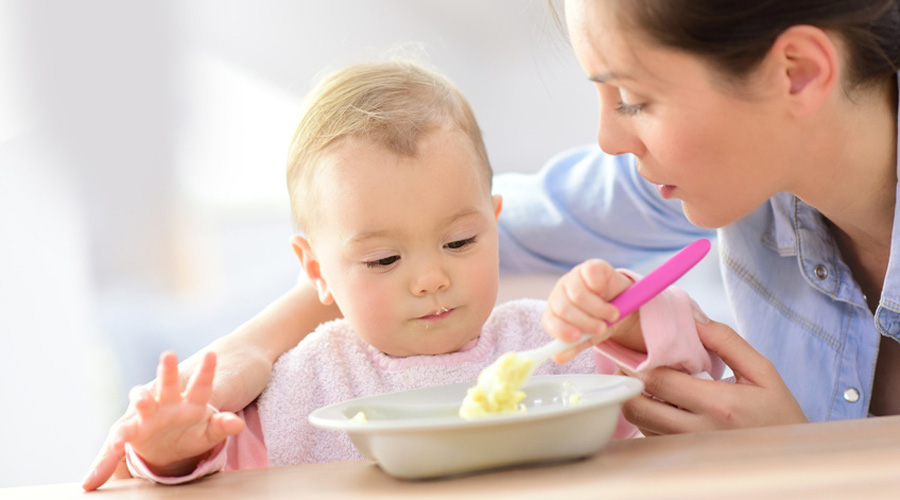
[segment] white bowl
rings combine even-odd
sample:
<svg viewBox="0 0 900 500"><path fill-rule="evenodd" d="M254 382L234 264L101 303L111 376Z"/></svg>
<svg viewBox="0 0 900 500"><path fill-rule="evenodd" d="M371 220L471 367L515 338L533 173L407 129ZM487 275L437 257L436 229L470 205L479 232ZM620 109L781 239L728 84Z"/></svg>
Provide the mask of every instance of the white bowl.
<svg viewBox="0 0 900 500"><path fill-rule="evenodd" d="M622 403L641 393L643 387L640 381L627 376L599 375L553 375L532 377L524 386L526 412L500 415L474 420L464 420L456 414L467 390L475 382L453 384L385 394L351 400L321 408L310 414L309 419L314 426L346 432L362 455L377 462L387 474L397 477L411 479L435 477L507 466L573 459L594 454L607 443L616 427ZM353 419L361 411L368 420L362 423ZM573 402L572 394L578 394L577 402Z"/></svg>

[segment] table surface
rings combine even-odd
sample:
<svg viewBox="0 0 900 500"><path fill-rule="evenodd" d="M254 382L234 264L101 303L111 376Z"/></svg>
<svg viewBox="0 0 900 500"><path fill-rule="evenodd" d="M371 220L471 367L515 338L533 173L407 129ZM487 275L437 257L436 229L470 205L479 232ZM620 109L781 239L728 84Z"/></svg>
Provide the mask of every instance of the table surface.
<svg viewBox="0 0 900 500"><path fill-rule="evenodd" d="M567 500L582 498L639 499L674 498L759 499L900 498L900 416L846 421L655 437L612 442L595 456L583 460L486 472L437 480L408 481L391 478L370 461L344 462L226 472L222 472L182 486L159 486L137 479L113 481L95 492L84 494L77 483L0 489L0 497L20 500L78 498L84 500L155 499L236 499L259 498L275 499L434 498L557 498Z"/></svg>

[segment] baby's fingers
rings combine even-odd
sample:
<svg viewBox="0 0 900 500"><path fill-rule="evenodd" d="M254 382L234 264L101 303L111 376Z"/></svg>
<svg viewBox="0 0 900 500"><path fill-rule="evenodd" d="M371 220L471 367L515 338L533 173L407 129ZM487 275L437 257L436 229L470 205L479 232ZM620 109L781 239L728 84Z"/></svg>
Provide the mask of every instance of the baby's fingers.
<svg viewBox="0 0 900 500"><path fill-rule="evenodd" d="M592 259L585 262L577 268L582 281L588 289L607 300L611 300L631 285L632 281L627 277L615 270L611 265L604 261L596 259ZM617 317L610 320L615 321Z"/></svg>
<svg viewBox="0 0 900 500"><path fill-rule="evenodd" d="M178 403L181 399L180 383L178 373L177 358L174 352L170 351L166 351L160 356L160 360L157 371L158 389L159 390L158 399L159 403L164 405Z"/></svg>
<svg viewBox="0 0 900 500"><path fill-rule="evenodd" d="M618 286L618 281L620 277L613 268L603 261L590 260L575 268L572 273L578 279L566 280L560 282L566 298L569 302L578 306L578 308L595 318L610 322L618 320L619 310L608 302L621 291Z"/></svg>
<svg viewBox="0 0 900 500"><path fill-rule="evenodd" d="M570 361L578 354L582 351L588 348L592 345L589 339L573 347L564 350L557 354L552 357L553 361L559 364L563 364Z"/></svg>
<svg viewBox="0 0 900 500"><path fill-rule="evenodd" d="M207 352L204 356L200 368L194 374L189 382L184 395L189 402L200 405L206 405L208 402L212 393L213 381L215 373L216 361L216 355L212 352Z"/></svg>
<svg viewBox="0 0 900 500"><path fill-rule="evenodd" d="M129 393L129 400L139 416L143 419L149 419L154 415L159 406L157 402L149 392L145 386L135 386Z"/></svg>
<svg viewBox="0 0 900 500"><path fill-rule="evenodd" d="M545 331L554 337L564 341L571 342L577 341L581 336L581 328L561 319L548 308L542 318L542 325Z"/></svg>
<svg viewBox="0 0 900 500"><path fill-rule="evenodd" d="M229 412L216 413L210 418L210 422L207 431L207 437L211 443L219 443L229 436L238 434L243 431L245 425L244 421L234 414Z"/></svg>
<svg viewBox="0 0 900 500"><path fill-rule="evenodd" d="M100 487L113 476L120 462L124 459L125 453L126 429L124 429L123 421L121 420L113 426L100 452L93 463L89 472L82 481L82 488L86 491L91 491Z"/></svg>

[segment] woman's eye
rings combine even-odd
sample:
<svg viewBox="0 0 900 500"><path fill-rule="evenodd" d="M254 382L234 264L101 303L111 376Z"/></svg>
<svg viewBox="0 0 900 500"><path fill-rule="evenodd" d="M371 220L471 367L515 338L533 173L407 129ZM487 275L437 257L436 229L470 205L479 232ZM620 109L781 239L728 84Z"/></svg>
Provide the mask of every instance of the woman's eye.
<svg viewBox="0 0 900 500"><path fill-rule="evenodd" d="M400 260L400 256L395 255L388 257L371 261L366 261L365 264L368 268L372 268L383 267L388 266Z"/></svg>
<svg viewBox="0 0 900 500"><path fill-rule="evenodd" d="M475 242L476 237L472 237L467 239L454 241L449 243L444 246L451 249L459 249L465 247L465 246Z"/></svg>
<svg viewBox="0 0 900 500"><path fill-rule="evenodd" d="M616 111L623 115L630 116L634 116L640 113L644 108L644 104L634 105L627 104L620 100L616 108Z"/></svg>

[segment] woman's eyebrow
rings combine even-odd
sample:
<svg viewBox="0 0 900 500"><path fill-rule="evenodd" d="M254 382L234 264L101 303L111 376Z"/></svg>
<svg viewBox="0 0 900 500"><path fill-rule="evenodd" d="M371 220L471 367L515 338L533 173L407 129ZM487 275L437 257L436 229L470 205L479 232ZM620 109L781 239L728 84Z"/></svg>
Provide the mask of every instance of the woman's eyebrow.
<svg viewBox="0 0 900 500"><path fill-rule="evenodd" d="M626 75L616 73L614 72L606 72L601 74L593 75L589 76L589 80L598 83L606 83L612 80L626 80L631 78Z"/></svg>

